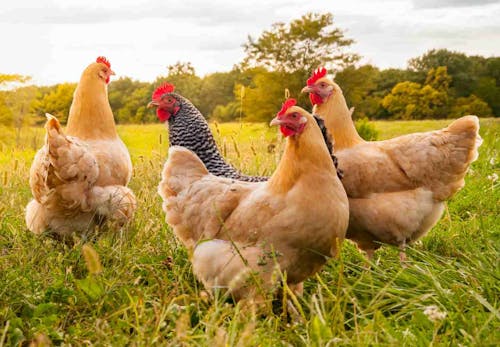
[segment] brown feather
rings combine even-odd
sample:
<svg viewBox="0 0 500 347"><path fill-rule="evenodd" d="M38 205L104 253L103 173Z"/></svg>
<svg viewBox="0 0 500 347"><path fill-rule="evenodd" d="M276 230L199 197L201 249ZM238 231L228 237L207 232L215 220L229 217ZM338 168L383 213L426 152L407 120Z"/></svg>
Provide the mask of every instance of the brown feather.
<svg viewBox="0 0 500 347"><path fill-rule="evenodd" d="M297 284L318 271L328 258L338 252L337 246L343 241L348 221L348 205L346 196L319 128L311 115L298 107L292 107L289 112L300 112L308 121L302 134L289 137L281 161L269 181L256 183L236 181L211 175L192 151L176 146L171 147L159 187L159 192L164 201L163 207L166 213L166 220L172 227L177 236L193 255L193 269L198 278L207 286L224 285L238 298L255 294L255 286L241 287L245 283L234 277L256 272L266 288L270 288L277 277L269 275L277 265L281 271L286 271L288 283ZM218 239L200 248L196 247L200 241ZM274 258L269 255L274 252L278 255Z"/></svg>
<svg viewBox="0 0 500 347"><path fill-rule="evenodd" d="M338 158L340 169L345 173L342 182L350 199L350 220L347 237L357 242L359 247L371 254L373 250L379 247L377 241L402 246L415 240L424 235L439 219L444 207L444 201L454 195L464 184L464 178L472 161L477 158L477 149L481 143L478 118L474 116L462 117L442 130L406 135L383 141L366 142L358 135L351 117L352 111L348 108L339 86L326 77L318 81L327 83L334 88L332 94L324 103L315 106L315 112L322 117L335 142L335 154Z"/></svg>

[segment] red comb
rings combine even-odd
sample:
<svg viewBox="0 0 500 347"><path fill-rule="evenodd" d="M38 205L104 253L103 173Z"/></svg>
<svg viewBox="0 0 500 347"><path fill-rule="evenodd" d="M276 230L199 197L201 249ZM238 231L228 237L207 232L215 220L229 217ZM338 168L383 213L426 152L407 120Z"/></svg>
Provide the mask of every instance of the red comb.
<svg viewBox="0 0 500 347"><path fill-rule="evenodd" d="M164 94L173 92L175 90L175 86L174 85L167 82L165 82L158 87L157 87L155 91L153 92L152 97L153 100L159 98Z"/></svg>
<svg viewBox="0 0 500 347"><path fill-rule="evenodd" d="M97 63L103 63L105 65L109 68L111 68L110 63L104 56L99 56L96 60Z"/></svg>
<svg viewBox="0 0 500 347"><path fill-rule="evenodd" d="M276 114L279 116L280 116L284 115L289 108L293 106L297 103L295 99L291 98L288 98L283 104L281 110Z"/></svg>
<svg viewBox="0 0 500 347"><path fill-rule="evenodd" d="M307 85L310 86L314 84L317 80L323 77L327 74L327 72L326 68L322 67L315 70L311 76L307 81Z"/></svg>

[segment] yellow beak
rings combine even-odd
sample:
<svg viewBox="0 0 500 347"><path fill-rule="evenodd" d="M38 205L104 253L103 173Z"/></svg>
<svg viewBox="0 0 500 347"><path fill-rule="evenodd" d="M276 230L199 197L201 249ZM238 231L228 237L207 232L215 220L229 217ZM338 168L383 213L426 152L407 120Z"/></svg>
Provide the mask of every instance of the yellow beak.
<svg viewBox="0 0 500 347"><path fill-rule="evenodd" d="M159 105L157 101L152 101L148 103L147 108L150 108L155 107Z"/></svg>
<svg viewBox="0 0 500 347"><path fill-rule="evenodd" d="M309 93L313 92L313 89L310 87L309 86L305 86L301 91L301 93Z"/></svg>
<svg viewBox="0 0 500 347"><path fill-rule="evenodd" d="M283 124L283 122L279 119L277 118L279 117L274 117L276 118L273 118L269 124L269 126L274 126Z"/></svg>

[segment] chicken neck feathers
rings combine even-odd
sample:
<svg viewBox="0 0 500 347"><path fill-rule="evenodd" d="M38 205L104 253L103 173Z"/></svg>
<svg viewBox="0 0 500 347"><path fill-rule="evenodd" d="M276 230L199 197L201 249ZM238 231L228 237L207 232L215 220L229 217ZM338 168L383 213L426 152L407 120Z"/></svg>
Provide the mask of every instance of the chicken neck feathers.
<svg viewBox="0 0 500 347"><path fill-rule="evenodd" d="M101 140L114 139L118 137L113 114L109 102L106 84L96 78L93 70L95 67L93 64L84 71L74 94L73 101L70 108L66 130L66 134L77 137L82 140Z"/></svg>

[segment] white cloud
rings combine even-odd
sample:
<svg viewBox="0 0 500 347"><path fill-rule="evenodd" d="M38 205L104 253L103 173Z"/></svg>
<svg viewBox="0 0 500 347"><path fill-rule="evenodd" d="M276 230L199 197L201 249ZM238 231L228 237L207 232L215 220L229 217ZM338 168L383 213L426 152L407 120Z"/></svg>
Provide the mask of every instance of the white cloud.
<svg viewBox="0 0 500 347"><path fill-rule="evenodd" d="M483 5L498 3L498 0L413 0L413 5L414 3L415 8L437 8L458 7L485 6Z"/></svg>
<svg viewBox="0 0 500 347"><path fill-rule="evenodd" d="M499 55L500 49L495 43L500 41L500 4L485 0L477 0L483 4L464 8L451 5L452 0L440 0L433 9L424 1L399 0L337 2L290 0L239 2L226 0L198 1L107 0L47 1L21 0L0 7L0 29L4 54L0 55L0 72L30 74L37 83L45 84L66 81L77 81L83 68L98 55L107 55L118 75L124 75L143 80L153 80L156 76L167 73L166 67L178 61L191 61L199 74L228 70L245 56L242 47L249 34L255 37L278 21L287 22L311 11L333 13L336 25L346 30L347 37L357 40L352 50L364 56L364 61L383 67L403 67L408 59L419 55L432 48L446 48L463 51L470 54ZM457 0L463 7L474 0Z"/></svg>

